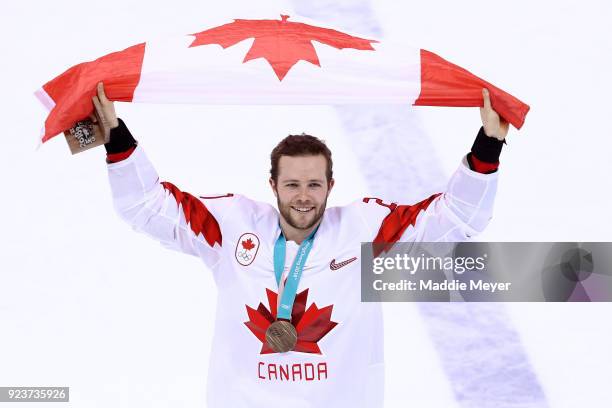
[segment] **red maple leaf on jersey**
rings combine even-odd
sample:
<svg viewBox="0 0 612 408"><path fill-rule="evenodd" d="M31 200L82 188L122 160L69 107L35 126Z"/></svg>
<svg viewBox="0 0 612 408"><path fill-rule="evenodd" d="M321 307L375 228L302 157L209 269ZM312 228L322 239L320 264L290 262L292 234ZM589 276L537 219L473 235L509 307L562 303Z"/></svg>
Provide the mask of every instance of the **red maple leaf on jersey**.
<svg viewBox="0 0 612 408"><path fill-rule="evenodd" d="M247 250L247 251L252 249L256 247L255 246L253 243L251 238L250 238L245 241L241 241L241 244L244 249Z"/></svg>
<svg viewBox="0 0 612 408"><path fill-rule="evenodd" d="M322 354L317 342L336 326L339 323L331 321L331 317L333 305L326 306L320 309L313 302L306 311L305 307L308 293L307 289L296 295L292 311L291 322L297 330L297 342L293 351L300 352ZM260 354L267 354L276 352L268 346L265 338L265 334L268 327L276 320L278 294L266 288L268 301L270 309L266 308L261 302L256 310L246 305L249 321L244 323L251 331L263 344Z"/></svg>
<svg viewBox="0 0 612 408"><path fill-rule="evenodd" d="M243 62L259 58L264 58L269 62L280 81L299 60L307 61L320 67L319 60L315 49L311 41L316 41L339 49L350 48L361 50L374 50L371 44L378 41L365 39L353 36L334 30L301 23L288 22L289 15L281 15L282 20L256 20L236 19L231 23L193 34L196 38L189 47L212 44L217 44L225 49L251 37L255 39Z"/></svg>

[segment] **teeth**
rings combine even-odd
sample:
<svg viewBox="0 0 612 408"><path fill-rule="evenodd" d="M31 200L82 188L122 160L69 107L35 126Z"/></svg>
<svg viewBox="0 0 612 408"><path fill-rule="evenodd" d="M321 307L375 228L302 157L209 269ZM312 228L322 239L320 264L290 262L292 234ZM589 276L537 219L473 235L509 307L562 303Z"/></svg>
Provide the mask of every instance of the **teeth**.
<svg viewBox="0 0 612 408"><path fill-rule="evenodd" d="M310 211L313 207L291 207L294 209L300 212L306 212Z"/></svg>

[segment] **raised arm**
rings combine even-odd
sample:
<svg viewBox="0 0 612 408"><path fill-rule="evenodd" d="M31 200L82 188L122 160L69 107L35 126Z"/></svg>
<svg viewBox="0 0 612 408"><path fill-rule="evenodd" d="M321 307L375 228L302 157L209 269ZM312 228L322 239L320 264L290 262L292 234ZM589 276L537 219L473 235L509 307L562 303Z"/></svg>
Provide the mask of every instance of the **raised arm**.
<svg viewBox="0 0 612 408"><path fill-rule="evenodd" d="M493 110L490 103L488 90L483 90L484 107L480 108L482 124L470 152L463 158L461 163L451 178L444 192L435 194L415 204L410 205L386 204L380 200L364 199L364 211L374 223L383 215L384 218L373 241L379 244L377 248L381 251L388 250L396 241L411 242L457 242L466 240L483 231L492 217L494 200L496 195L499 157L508 132L508 123ZM380 207L387 207L386 212Z"/></svg>
<svg viewBox="0 0 612 408"><path fill-rule="evenodd" d="M115 210L123 220L135 230L146 234L161 242L166 247L200 257L209 267L213 267L218 260L222 241L221 229L217 219L201 199L179 189L174 184L167 182L160 182L157 172L122 120L117 118L113 103L106 98L102 84L98 84L98 97L107 121L112 124L110 140L105 146L107 153L108 173ZM218 200L233 200L232 194ZM223 208L222 203L216 203L217 208Z"/></svg>

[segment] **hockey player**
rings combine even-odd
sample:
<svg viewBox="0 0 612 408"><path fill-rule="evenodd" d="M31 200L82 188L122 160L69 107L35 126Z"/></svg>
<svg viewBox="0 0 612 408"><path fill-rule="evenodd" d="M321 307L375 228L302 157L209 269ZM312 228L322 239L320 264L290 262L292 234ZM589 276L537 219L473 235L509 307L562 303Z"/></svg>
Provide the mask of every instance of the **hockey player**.
<svg viewBox="0 0 612 408"><path fill-rule="evenodd" d="M271 154L270 186L277 199L277 208L236 194L213 197L195 196L168 182L161 182L143 149L116 115L113 104L105 96L103 86L98 84L98 94L106 119L112 124L111 139L106 146L109 178L116 212L134 229L152 236L165 246L200 258L212 272L218 289L215 329L209 370L208 407L258 407L281 406L304 407L381 407L383 403L383 330L380 304L360 302L360 243L371 241L390 244L397 241L463 241L481 232L491 217L496 188L498 160L509 125L492 109L487 90L483 90L484 106L481 110L482 126L471 149L451 178L445 191L411 205L387 203L379 199L360 199L346 206L327 208L326 201L334 185L331 153L322 141L309 135L288 136L279 143Z"/></svg>

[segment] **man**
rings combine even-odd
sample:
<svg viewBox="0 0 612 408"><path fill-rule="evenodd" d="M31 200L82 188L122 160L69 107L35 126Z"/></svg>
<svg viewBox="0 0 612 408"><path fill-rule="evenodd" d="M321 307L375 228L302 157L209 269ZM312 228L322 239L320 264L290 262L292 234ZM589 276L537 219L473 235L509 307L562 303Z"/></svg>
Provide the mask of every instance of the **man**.
<svg viewBox="0 0 612 408"><path fill-rule="evenodd" d="M167 182L160 182L157 173L104 94L103 85L98 84L98 94L106 119L112 124L111 141L106 145L109 177L116 210L122 218L136 230L149 234L167 247L199 257L213 273L219 291L208 387L208 407L257 407L280 406L305 407L380 407L383 403L383 329L380 303L360 303L360 243L371 241L388 245L398 241L462 241L482 231L491 217L496 187L498 159L509 126L491 107L488 92L483 90L484 106L481 110L482 126L470 153L463 159L444 193L436 194L414 205L399 205L374 198L363 198L343 207L326 208L327 199L334 185L331 153L322 141L308 135L293 135L282 140L272 152L270 185L277 199L278 212L273 206L233 194L214 197L196 197Z"/></svg>

